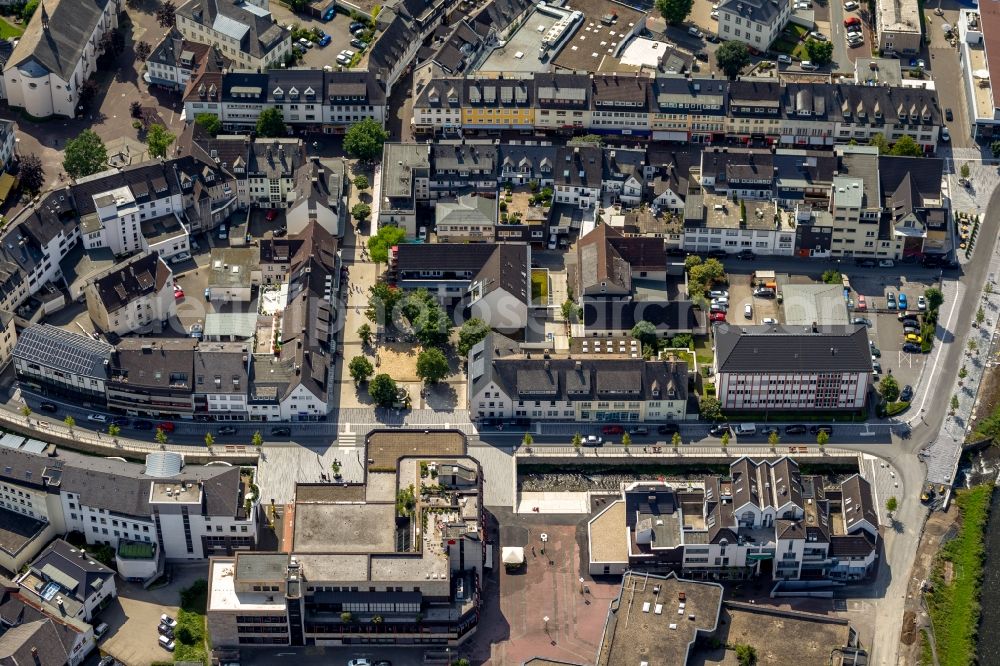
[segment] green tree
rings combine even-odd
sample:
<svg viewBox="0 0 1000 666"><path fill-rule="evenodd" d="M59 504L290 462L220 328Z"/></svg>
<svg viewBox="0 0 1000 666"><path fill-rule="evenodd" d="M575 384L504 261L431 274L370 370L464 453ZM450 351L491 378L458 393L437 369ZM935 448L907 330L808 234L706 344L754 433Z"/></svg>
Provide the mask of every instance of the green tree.
<svg viewBox="0 0 1000 666"><path fill-rule="evenodd" d="M962 365L959 370L958 375L959 379L964 380L968 375L968 373L965 365Z"/></svg>
<svg viewBox="0 0 1000 666"><path fill-rule="evenodd" d="M367 323L363 323L357 330L357 334L362 343L367 346L371 344L372 332L371 326Z"/></svg>
<svg viewBox="0 0 1000 666"><path fill-rule="evenodd" d="M638 341L643 345L655 345L657 340L657 331L655 325L645 320L641 320L635 324L631 331L632 338Z"/></svg>
<svg viewBox="0 0 1000 666"><path fill-rule="evenodd" d="M669 24L676 25L683 23L690 13L693 6L693 0L655 0L655 7Z"/></svg>
<svg viewBox="0 0 1000 666"><path fill-rule="evenodd" d="M891 374L888 374L883 377L879 384L879 391L882 396L883 400L887 403L895 402L899 398L900 388L897 381Z"/></svg>
<svg viewBox="0 0 1000 666"><path fill-rule="evenodd" d="M369 395L377 405L384 407L391 406L396 400L398 391L396 383L388 374L381 373L375 376L369 384L368 391Z"/></svg>
<svg viewBox="0 0 1000 666"><path fill-rule="evenodd" d="M626 448L630 447L632 442L630 433L625 432L622 437L622 446Z"/></svg>
<svg viewBox="0 0 1000 666"><path fill-rule="evenodd" d="M758 659L756 648L752 646L744 644L735 644L734 649L739 665L740 666L756 666Z"/></svg>
<svg viewBox="0 0 1000 666"><path fill-rule="evenodd" d="M67 415L63 421L67 428L72 431L75 425L75 419L72 415Z"/></svg>
<svg viewBox="0 0 1000 666"><path fill-rule="evenodd" d="M113 423L108 426L107 433L113 438L117 437L120 434L121 430L120 426L117 425Z"/></svg>
<svg viewBox="0 0 1000 666"><path fill-rule="evenodd" d="M379 123L369 117L352 125L345 134L343 142L343 148L350 156L363 161L370 161L382 157L384 143L388 138L388 134Z"/></svg>
<svg viewBox="0 0 1000 666"><path fill-rule="evenodd" d="M832 61L833 51L833 45L831 41L819 41L810 39L806 41L806 49L809 56L809 60L814 64L820 67L827 65Z"/></svg>
<svg viewBox="0 0 1000 666"><path fill-rule="evenodd" d="M347 624L351 623L353 620L353 615L349 612L345 611L340 613L340 618L342 623Z"/></svg>
<svg viewBox="0 0 1000 666"><path fill-rule="evenodd" d="M355 177L353 181L354 187L360 191L367 190L369 187L369 182L367 176L360 174Z"/></svg>
<svg viewBox="0 0 1000 666"><path fill-rule="evenodd" d="M210 433L205 433L204 438L206 448L213 448L215 441L215 437Z"/></svg>
<svg viewBox="0 0 1000 666"><path fill-rule="evenodd" d="M526 447L531 447L533 443L533 436L529 433L524 433L522 440L522 445Z"/></svg>
<svg viewBox="0 0 1000 666"><path fill-rule="evenodd" d="M890 496L886 501L885 507L888 513L891 514L897 510L898 506L898 499L894 496Z"/></svg>
<svg viewBox="0 0 1000 666"><path fill-rule="evenodd" d="M176 137L166 129L163 125L157 124L153 124L148 128L145 141L150 155L154 157L166 158L169 147L174 141Z"/></svg>
<svg viewBox="0 0 1000 666"><path fill-rule="evenodd" d="M721 402L717 398L710 396L701 397L699 404L699 413L702 420L713 422L721 420L722 416Z"/></svg>
<svg viewBox="0 0 1000 666"><path fill-rule="evenodd" d="M957 411L960 405L959 399L957 394L954 394L951 398L950 402L950 406L952 411Z"/></svg>
<svg viewBox="0 0 1000 666"><path fill-rule="evenodd" d="M991 142L990 149L992 154L995 159L1000 158L1000 139Z"/></svg>
<svg viewBox="0 0 1000 666"><path fill-rule="evenodd" d="M28 0L21 9L20 16L25 23L28 23L36 10L40 3L40 0Z"/></svg>
<svg viewBox="0 0 1000 666"><path fill-rule="evenodd" d="M368 250L371 260L377 263L387 263L389 250L394 246L398 245L404 241L405 237L405 230L399 227L389 225L380 227L374 235L370 236L367 242Z"/></svg>
<svg viewBox="0 0 1000 666"><path fill-rule="evenodd" d="M30 407L26 404L21 406L19 410L24 417L27 418L31 415L32 411Z"/></svg>
<svg viewBox="0 0 1000 666"><path fill-rule="evenodd" d="M884 134L880 133L876 133L870 138L869 145L877 147L880 154L889 154L890 150L888 141Z"/></svg>
<svg viewBox="0 0 1000 666"><path fill-rule="evenodd" d="M985 314L984 309L980 306L977 311L975 318L977 325L982 325L985 320Z"/></svg>
<svg viewBox="0 0 1000 666"><path fill-rule="evenodd" d="M450 332L451 324L446 313L438 303L435 301L427 304L419 310L417 316L409 320L414 330L414 337L425 347L434 347L444 345L448 340Z"/></svg>
<svg viewBox="0 0 1000 666"><path fill-rule="evenodd" d="M750 64L751 60L748 46L743 42L734 40L725 42L716 50L716 58L718 66L729 79L734 80L742 71L746 67Z"/></svg>
<svg viewBox="0 0 1000 666"><path fill-rule="evenodd" d="M106 168L108 159L106 147L98 135L90 129L85 129L76 137L67 141L65 145L63 167L67 174L73 178L79 178L93 174Z"/></svg>
<svg viewBox="0 0 1000 666"><path fill-rule="evenodd" d="M578 318L578 307L574 301L569 298L561 304L561 313L565 322L574 323Z"/></svg>
<svg viewBox="0 0 1000 666"><path fill-rule="evenodd" d="M421 351L417 358L416 369L416 374L427 384L435 384L439 382L447 376L450 370L447 358L441 350L437 348L431 348Z"/></svg>
<svg viewBox="0 0 1000 666"><path fill-rule="evenodd" d="M825 271L822 275L822 281L826 284L836 285L837 284L841 284L842 280L842 276L840 272L832 269Z"/></svg>
<svg viewBox="0 0 1000 666"><path fill-rule="evenodd" d="M747 210L745 202L742 198L739 203L740 213L740 219L743 223L747 221Z"/></svg>
<svg viewBox="0 0 1000 666"><path fill-rule="evenodd" d="M254 449L259 450L262 448L264 442L262 434L260 431L255 431L251 438L251 445Z"/></svg>
<svg viewBox="0 0 1000 666"><path fill-rule="evenodd" d="M828 443L829 439L829 433L825 430L820 430L817 435L816 440L818 446L823 447Z"/></svg>
<svg viewBox="0 0 1000 666"><path fill-rule="evenodd" d="M368 204L363 202L359 202L352 207L351 214L359 223L362 223L370 217L371 213L371 206Z"/></svg>
<svg viewBox="0 0 1000 666"><path fill-rule="evenodd" d="M166 444L168 440L168 434L161 428L156 428L154 438L156 442L162 445Z"/></svg>
<svg viewBox="0 0 1000 666"><path fill-rule="evenodd" d="M920 145L918 145L914 139L908 135L904 135L891 147L890 154L894 156L899 156L922 157L924 152Z"/></svg>
<svg viewBox="0 0 1000 666"><path fill-rule="evenodd" d="M457 350L459 355L463 358L467 357L473 347L487 337L490 332L490 328L486 322L480 318L475 317L465 321L459 331Z"/></svg>
<svg viewBox="0 0 1000 666"><path fill-rule="evenodd" d="M367 357L359 355L351 359L348 367L350 375L356 384L361 384L370 378L374 372L374 367Z"/></svg>
<svg viewBox="0 0 1000 666"><path fill-rule="evenodd" d="M768 441L769 445L773 447L777 445L780 441L780 437L777 431L772 430L769 434Z"/></svg>
<svg viewBox="0 0 1000 666"><path fill-rule="evenodd" d="M403 297L403 292L398 288L383 282L379 282L369 287L369 305L366 311L366 317L373 323L386 325L392 322L395 310Z"/></svg>
<svg viewBox="0 0 1000 666"><path fill-rule="evenodd" d="M968 342L967 347L970 353L973 353L977 351L978 347L978 345L975 340L970 339Z"/></svg>
<svg viewBox="0 0 1000 666"><path fill-rule="evenodd" d="M971 173L970 167L968 163L963 163L960 168L960 175L962 179L968 179Z"/></svg>
<svg viewBox="0 0 1000 666"><path fill-rule="evenodd" d="M272 138L283 137L287 135L287 131L281 110L277 108L270 108L261 112L256 125L256 130L258 137L265 138Z"/></svg>
<svg viewBox="0 0 1000 666"><path fill-rule="evenodd" d="M175 16L176 8L172 0L166 0L157 10L155 16L160 27L167 28L173 27L175 23Z"/></svg>
<svg viewBox="0 0 1000 666"><path fill-rule="evenodd" d="M682 438L679 432L674 432L671 441L672 447L676 448L680 446L682 442Z"/></svg>
<svg viewBox="0 0 1000 666"><path fill-rule="evenodd" d="M927 307L929 311L937 311L943 303L944 297L940 289L934 288L932 287L925 290L924 295L927 302Z"/></svg>
<svg viewBox="0 0 1000 666"><path fill-rule="evenodd" d="M575 433L572 438L572 444L575 450L579 450L582 446L582 437L580 433Z"/></svg>
<svg viewBox="0 0 1000 666"><path fill-rule="evenodd" d="M17 171L18 181L23 189L30 193L36 193L40 191L45 181L45 175L43 166L39 157L34 154L29 154L24 156L18 161Z"/></svg>
<svg viewBox="0 0 1000 666"><path fill-rule="evenodd" d="M721 439L721 443L723 447L727 447L731 439L730 431L727 429L722 435Z"/></svg>
<svg viewBox="0 0 1000 666"><path fill-rule="evenodd" d="M146 61L149 57L152 51L151 45L145 41L138 41L134 47L135 58L141 61Z"/></svg>
<svg viewBox="0 0 1000 666"><path fill-rule="evenodd" d="M693 254L688 254L685 259L685 270L689 271L696 266L702 264L702 259L699 255Z"/></svg>
<svg viewBox="0 0 1000 666"><path fill-rule="evenodd" d="M198 113L195 118L195 123L204 131L211 136L217 136L222 130L222 125L221 121L217 115L210 113Z"/></svg>

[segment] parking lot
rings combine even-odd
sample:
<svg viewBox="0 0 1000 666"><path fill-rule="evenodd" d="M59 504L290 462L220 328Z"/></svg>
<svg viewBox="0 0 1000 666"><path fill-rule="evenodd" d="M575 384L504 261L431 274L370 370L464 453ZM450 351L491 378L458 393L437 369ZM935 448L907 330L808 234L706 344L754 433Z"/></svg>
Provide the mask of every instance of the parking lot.
<svg viewBox="0 0 1000 666"><path fill-rule="evenodd" d="M337 12L332 20L326 22L303 15L294 13L281 3L274 2L270 4L270 9L276 21L281 25L286 27L291 24L295 24L304 29L319 29L331 36L331 43L325 47L315 46L305 51L302 62L297 66L319 68L326 66L337 67L336 57L338 53L345 49L357 51L350 43L352 37L349 30L352 19L348 15Z"/></svg>
<svg viewBox="0 0 1000 666"><path fill-rule="evenodd" d="M173 567L171 584L155 589L145 590L139 585L117 580L118 598L101 614L101 620L108 623L110 630L99 646L102 653L111 655L121 662L130 666L147 666L153 662L170 659L170 653L157 646L158 634L157 627L160 615L165 613L176 619L180 591L204 575L204 564L190 566L180 565Z"/></svg>

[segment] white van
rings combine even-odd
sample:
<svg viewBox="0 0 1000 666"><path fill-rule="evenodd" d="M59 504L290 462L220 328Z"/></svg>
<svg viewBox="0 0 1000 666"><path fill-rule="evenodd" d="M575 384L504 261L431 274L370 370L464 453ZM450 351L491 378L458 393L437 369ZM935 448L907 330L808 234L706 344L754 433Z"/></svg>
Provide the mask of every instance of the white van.
<svg viewBox="0 0 1000 666"><path fill-rule="evenodd" d="M733 432L737 437L742 436L747 437L756 435L757 431L756 425L752 423L744 423L742 424L737 424L733 425Z"/></svg>

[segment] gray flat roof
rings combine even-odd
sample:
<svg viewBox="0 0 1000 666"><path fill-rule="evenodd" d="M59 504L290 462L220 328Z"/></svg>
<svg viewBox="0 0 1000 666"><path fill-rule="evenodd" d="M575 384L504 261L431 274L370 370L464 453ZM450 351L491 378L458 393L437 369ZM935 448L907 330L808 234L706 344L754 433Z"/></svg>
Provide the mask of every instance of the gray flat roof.
<svg viewBox="0 0 1000 666"><path fill-rule="evenodd" d="M377 504L331 503L297 503L295 511L294 538L293 547L294 552L359 553L390 553L395 551L395 523L396 511L394 503Z"/></svg>

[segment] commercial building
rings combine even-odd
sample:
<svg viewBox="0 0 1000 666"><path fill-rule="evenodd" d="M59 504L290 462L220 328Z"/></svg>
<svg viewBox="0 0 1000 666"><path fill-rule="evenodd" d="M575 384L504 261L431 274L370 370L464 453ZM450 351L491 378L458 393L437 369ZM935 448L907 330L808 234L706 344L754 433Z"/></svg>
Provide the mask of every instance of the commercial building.
<svg viewBox="0 0 1000 666"><path fill-rule="evenodd" d="M214 553L225 554L255 548L257 541L257 499L250 495L253 474L237 467L221 466L186 466L180 454L162 451L148 454L145 464L131 463L118 459L93 457L66 450L40 452L25 446L19 448L0 446L0 487L8 494L20 493L30 500L36 518L52 525L56 535L75 531L83 534L88 544L102 544L117 548L122 541L154 544L167 560L202 560Z"/></svg>
<svg viewBox="0 0 1000 666"><path fill-rule="evenodd" d="M862 325L834 326L786 326L776 325L754 326L720 325L715 328L713 365L718 397L724 411L754 410L856 410L865 407L872 384L872 363L867 328Z"/></svg>
<svg viewBox="0 0 1000 666"><path fill-rule="evenodd" d="M671 571L701 580L769 576L774 580L820 579L858 582L875 574L880 546L879 522L870 483L856 474L835 485L821 477L801 474L798 464L787 457L762 462L743 457L731 463L728 477L714 476L679 483L639 482L624 484L622 495L588 522L590 575L620 574L630 569L654 572Z"/></svg>
<svg viewBox="0 0 1000 666"><path fill-rule="evenodd" d="M876 0L875 25L879 43L879 50L885 54L898 54L909 57L920 53L923 37L920 15L920 4L915 0Z"/></svg>
<svg viewBox="0 0 1000 666"><path fill-rule="evenodd" d="M792 0L726 0L718 6L718 36L724 40L735 40L743 42L756 51L766 51L770 45L781 33L792 14Z"/></svg>
<svg viewBox="0 0 1000 666"><path fill-rule="evenodd" d="M194 410L193 390L194 386L194 354L199 342L195 339L188 337L155 339L129 338L122 339L115 348L108 367L107 402L108 408L132 415L141 415L161 418L192 417Z"/></svg>
<svg viewBox="0 0 1000 666"><path fill-rule="evenodd" d="M13 350L14 367L19 381L27 387L47 395L64 396L71 399L102 404L105 400L109 364L114 348L106 342L79 335L51 325L43 324L29 327L23 330Z"/></svg>
<svg viewBox="0 0 1000 666"><path fill-rule="evenodd" d="M240 421L248 419L248 400L249 370L252 357L248 343L237 342L203 342L199 344L194 354L194 404L196 416L207 413L213 420L220 421L236 420Z"/></svg>
<svg viewBox="0 0 1000 666"><path fill-rule="evenodd" d="M995 95L990 74L1000 72L1000 9L989 3L973 9L961 9L956 27L959 38L959 56L962 70L966 103L966 116L969 120L971 134L975 139L990 140L1000 129L1000 95Z"/></svg>
<svg viewBox="0 0 1000 666"><path fill-rule="evenodd" d="M176 314L176 302L173 291L173 273L158 253L147 250L94 276L84 290L89 315L96 328L101 331L123 336L133 332L145 330L152 324L165 322Z"/></svg>
<svg viewBox="0 0 1000 666"><path fill-rule="evenodd" d="M260 285L262 278L260 267L260 251L257 246L249 247L227 247L215 248L211 250L207 287L209 300L216 302L233 302L250 303L254 289Z"/></svg>
<svg viewBox="0 0 1000 666"><path fill-rule="evenodd" d="M55 115L73 118L80 112L79 103L83 84L97 69L97 61L110 41L105 39L118 25L118 18L123 5L117 0L50 0L40 4L3 67L2 95L10 106L22 109L31 116L44 118Z"/></svg>
<svg viewBox="0 0 1000 666"><path fill-rule="evenodd" d="M435 233L439 241L455 243L466 242L492 242L495 237L497 218L497 204L495 199L472 195L465 195L453 201L447 200L438 200L435 205Z"/></svg>
<svg viewBox="0 0 1000 666"><path fill-rule="evenodd" d="M287 645L291 646L393 644L398 646L457 645L475 630L479 619L483 570L491 558L483 527L481 470L475 460L462 456L424 456L399 459L395 473L369 472L364 485L297 484L294 505L284 516L288 524L281 553L239 553L233 558L214 558L210 561L207 625L213 646ZM331 533L330 525L341 526Z"/></svg>
<svg viewBox="0 0 1000 666"><path fill-rule="evenodd" d="M519 344L494 332L472 348L469 357L468 408L474 419L505 419L518 418L586 422L614 422L680 421L697 416L688 412L688 364L680 359L644 360L633 348L626 352L625 342L615 346L609 340L605 350L595 341L593 351L572 355L551 353L541 354L522 350Z"/></svg>
<svg viewBox="0 0 1000 666"><path fill-rule="evenodd" d="M276 67L291 54L291 33L275 22L269 10L269 0L248 0L236 3L219 0L190 0L176 8L176 29L189 41L214 46L238 68L256 69L261 71Z"/></svg>
<svg viewBox="0 0 1000 666"><path fill-rule="evenodd" d="M220 69L227 65L229 61L223 57L216 47L210 44L188 41L176 28L172 28L153 49L146 61L146 71L142 76L148 84L172 90L184 90L192 75L202 65L204 60L211 59L214 65Z"/></svg>

